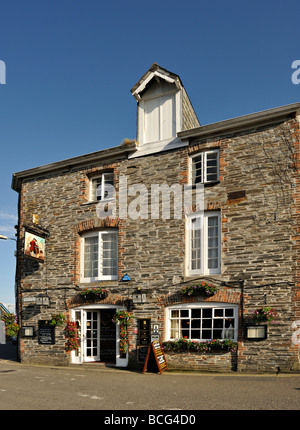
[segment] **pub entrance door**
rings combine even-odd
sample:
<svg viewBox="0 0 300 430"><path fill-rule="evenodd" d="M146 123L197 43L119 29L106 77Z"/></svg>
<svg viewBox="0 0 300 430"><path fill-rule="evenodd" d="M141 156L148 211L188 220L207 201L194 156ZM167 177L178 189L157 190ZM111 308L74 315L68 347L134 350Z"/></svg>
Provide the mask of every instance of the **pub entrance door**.
<svg viewBox="0 0 300 430"><path fill-rule="evenodd" d="M116 327L112 320L115 311L111 309L91 309L85 311L83 316L84 318L84 331L83 335L84 341L84 362L105 362L116 363Z"/></svg>
<svg viewBox="0 0 300 430"><path fill-rule="evenodd" d="M128 367L128 351L125 356L120 353L120 328L119 323L115 325L112 321L114 315L117 309L123 310L123 307L106 304L90 304L71 309L71 320L76 322L78 333L78 349L71 351L71 362L75 364L80 364L86 362L105 362L114 363L119 367Z"/></svg>

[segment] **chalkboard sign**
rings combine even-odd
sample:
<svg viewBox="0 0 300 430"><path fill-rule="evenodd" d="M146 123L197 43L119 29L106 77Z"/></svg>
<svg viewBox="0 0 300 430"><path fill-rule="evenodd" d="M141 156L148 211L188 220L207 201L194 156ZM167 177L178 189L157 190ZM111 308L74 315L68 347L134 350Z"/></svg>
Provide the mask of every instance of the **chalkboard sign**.
<svg viewBox="0 0 300 430"><path fill-rule="evenodd" d="M143 373L149 368L152 370L157 370L157 368L161 375L163 371L168 369L168 367L165 355L161 343L157 341L154 341L149 345L147 354L144 366Z"/></svg>
<svg viewBox="0 0 300 430"><path fill-rule="evenodd" d="M51 345L55 344L55 326L51 326L50 323L52 321L44 320L40 320L39 322L38 339L38 343L40 344L47 345Z"/></svg>

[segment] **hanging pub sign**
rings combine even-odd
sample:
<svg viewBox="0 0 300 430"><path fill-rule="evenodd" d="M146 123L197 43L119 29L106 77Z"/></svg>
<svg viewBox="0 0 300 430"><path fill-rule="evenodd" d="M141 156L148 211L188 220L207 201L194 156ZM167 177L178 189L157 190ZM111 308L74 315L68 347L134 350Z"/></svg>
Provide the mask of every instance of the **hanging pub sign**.
<svg viewBox="0 0 300 430"><path fill-rule="evenodd" d="M25 230L24 252L25 256L39 261L44 263L45 257L45 238L42 237L34 233L29 232Z"/></svg>
<svg viewBox="0 0 300 430"><path fill-rule="evenodd" d="M168 369L168 365L166 359L161 343L157 341L153 341L149 346L146 358L144 365L143 374L144 374L146 370L155 371L159 370L157 371L159 371L161 375L163 371Z"/></svg>
<svg viewBox="0 0 300 430"><path fill-rule="evenodd" d="M55 324L54 326L50 325L51 320L39 320L38 325L38 343L40 344L47 345L51 345L55 344Z"/></svg>

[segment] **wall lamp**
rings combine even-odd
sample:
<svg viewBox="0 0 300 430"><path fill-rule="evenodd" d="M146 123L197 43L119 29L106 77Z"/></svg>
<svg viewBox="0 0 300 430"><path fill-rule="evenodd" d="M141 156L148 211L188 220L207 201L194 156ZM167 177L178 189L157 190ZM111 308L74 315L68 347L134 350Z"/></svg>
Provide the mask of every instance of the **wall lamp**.
<svg viewBox="0 0 300 430"><path fill-rule="evenodd" d="M50 297L46 294L41 293L36 297L36 301L35 302L37 306L50 306Z"/></svg>
<svg viewBox="0 0 300 430"><path fill-rule="evenodd" d="M134 304L143 303L147 302L146 301L146 294L143 294L139 286L133 293L132 296L132 300Z"/></svg>

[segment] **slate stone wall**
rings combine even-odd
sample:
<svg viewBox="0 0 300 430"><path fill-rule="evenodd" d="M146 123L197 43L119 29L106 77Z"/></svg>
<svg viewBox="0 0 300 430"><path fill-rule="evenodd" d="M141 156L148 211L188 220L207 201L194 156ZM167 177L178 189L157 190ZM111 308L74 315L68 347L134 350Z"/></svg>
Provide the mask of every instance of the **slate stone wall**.
<svg viewBox="0 0 300 430"><path fill-rule="evenodd" d="M138 158L114 160L80 169L72 169L23 183L20 199L20 233L18 267L21 324L37 326L38 320L50 318L53 313L63 313L68 317L70 309L79 305L78 292L88 285L80 283L80 234L93 229L114 227L119 229L119 280L96 283L92 285L104 285L111 290L104 303L127 305L133 291L138 287L147 294L147 303L129 306L135 318L130 330L130 359L134 363L138 347L137 318L151 318L151 323L159 325L161 340L165 339L165 310L167 306L192 301L213 301L239 304L239 346L237 360L237 371L273 371L278 367L285 370L297 368L299 361L299 346L292 343L293 321L300 320L299 307L299 185L298 181L299 157L299 128L296 119L284 123L236 134L219 136L214 139L195 139L188 147ZM151 219L151 184L186 184L188 180L188 156L208 148L220 148L220 182L205 187L205 210L220 210L222 231L221 274L193 279L185 275L185 217L166 219ZM129 203L143 216L137 219L99 219L96 214L96 204L88 201L89 178L106 169L114 169L117 198L119 191L119 177L126 177L128 186L142 183L149 192L139 209L136 204L137 195L127 196ZM22 244L25 225L31 225L32 214L39 214L39 224L50 231L50 236L47 240L45 263L37 263L22 257ZM276 308L280 315L279 324L268 327L268 338L260 342L246 341L242 327L253 310L266 304ZM56 346L40 346L35 339L21 339L21 359L30 362L45 360L52 363L69 364L69 354L64 351L64 336L60 334ZM178 294L182 286L197 283L201 280L209 280L218 286L218 293L212 298L195 297L187 298ZM24 298L35 297L42 288L51 298L51 307L39 309ZM128 285L119 281L125 272L133 279ZM208 370L207 362L202 366L203 360L193 359L193 363ZM148 219L146 208L148 202Z"/></svg>

